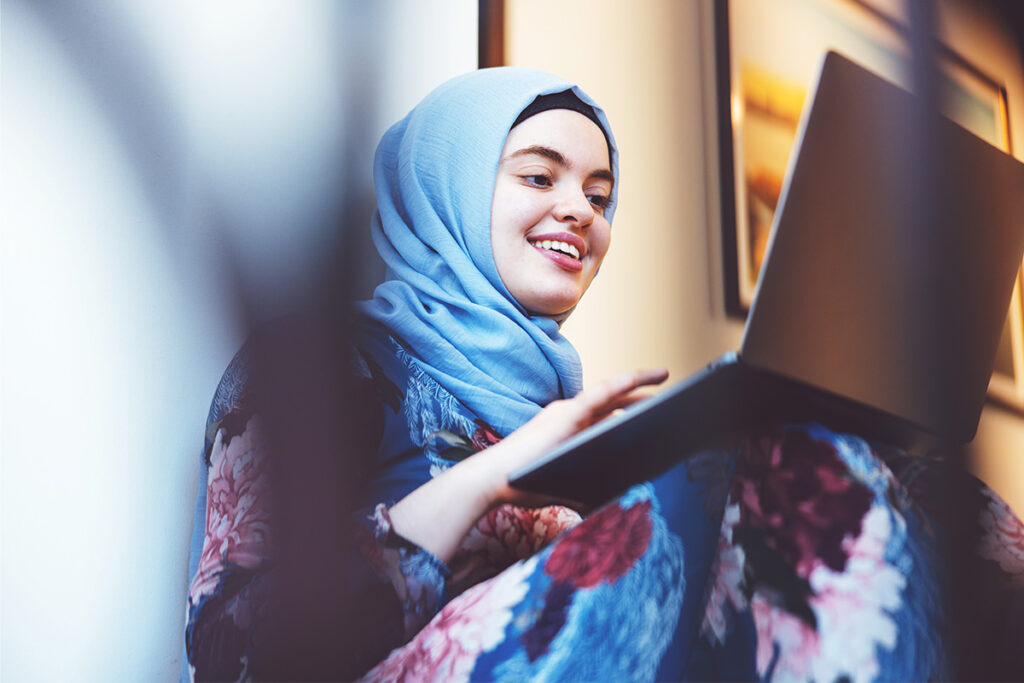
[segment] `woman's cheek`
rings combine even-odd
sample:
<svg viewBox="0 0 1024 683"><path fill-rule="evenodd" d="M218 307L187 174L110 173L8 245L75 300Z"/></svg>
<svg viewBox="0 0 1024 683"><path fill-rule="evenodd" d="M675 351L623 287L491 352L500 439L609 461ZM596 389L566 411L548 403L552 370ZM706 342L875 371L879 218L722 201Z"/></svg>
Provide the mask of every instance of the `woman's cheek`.
<svg viewBox="0 0 1024 683"><path fill-rule="evenodd" d="M594 227L599 229L592 232L591 243L590 247L594 256L597 261L596 265L600 265L607 253L610 247L611 237L610 225L602 219L602 225Z"/></svg>

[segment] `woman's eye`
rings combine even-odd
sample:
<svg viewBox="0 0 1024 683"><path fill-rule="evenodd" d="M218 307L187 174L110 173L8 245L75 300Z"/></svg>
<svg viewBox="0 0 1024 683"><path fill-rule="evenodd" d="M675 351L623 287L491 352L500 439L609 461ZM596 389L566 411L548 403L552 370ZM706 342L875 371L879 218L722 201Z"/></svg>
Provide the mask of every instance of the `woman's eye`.
<svg viewBox="0 0 1024 683"><path fill-rule="evenodd" d="M541 174L537 175L529 175L521 176L523 180L532 185L540 187L547 187L552 185L552 179L546 175Z"/></svg>
<svg viewBox="0 0 1024 683"><path fill-rule="evenodd" d="M593 206L603 212L610 206L611 202L610 197L602 195L591 195L587 197Z"/></svg>

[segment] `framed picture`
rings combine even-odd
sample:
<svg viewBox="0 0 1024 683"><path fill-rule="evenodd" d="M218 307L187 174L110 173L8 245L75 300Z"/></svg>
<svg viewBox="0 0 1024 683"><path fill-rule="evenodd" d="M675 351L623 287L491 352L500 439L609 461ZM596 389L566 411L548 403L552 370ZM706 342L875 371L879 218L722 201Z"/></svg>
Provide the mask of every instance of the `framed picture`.
<svg viewBox="0 0 1024 683"><path fill-rule="evenodd" d="M896 0L724 0L715 3L716 82L719 130L723 270L726 311L731 316L745 318L751 304L772 227L776 207L804 103L823 54L832 48L910 90L910 36L903 2ZM1006 89L997 79L977 68L968 58L936 42L940 98L945 115L1005 152L1012 149ZM995 399L1024 412L1024 312L1022 308L1021 277L1019 273L988 393Z"/></svg>
<svg viewBox="0 0 1024 683"><path fill-rule="evenodd" d="M505 5L504 0L478 0L478 68L504 66L506 61L504 41L505 29Z"/></svg>

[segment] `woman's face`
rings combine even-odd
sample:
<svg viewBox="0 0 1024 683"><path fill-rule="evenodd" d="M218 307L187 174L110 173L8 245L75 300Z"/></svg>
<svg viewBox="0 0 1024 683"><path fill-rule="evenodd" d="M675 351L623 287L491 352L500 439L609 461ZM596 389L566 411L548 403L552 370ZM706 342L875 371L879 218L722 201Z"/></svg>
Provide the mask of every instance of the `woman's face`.
<svg viewBox="0 0 1024 683"><path fill-rule="evenodd" d="M610 246L610 225L604 215L609 203L614 181L609 165L608 145L600 128L588 118L572 110L552 109L528 118L510 131L501 154L491 209L491 243L498 274L513 297L531 314L558 315L574 307L590 284Z"/></svg>

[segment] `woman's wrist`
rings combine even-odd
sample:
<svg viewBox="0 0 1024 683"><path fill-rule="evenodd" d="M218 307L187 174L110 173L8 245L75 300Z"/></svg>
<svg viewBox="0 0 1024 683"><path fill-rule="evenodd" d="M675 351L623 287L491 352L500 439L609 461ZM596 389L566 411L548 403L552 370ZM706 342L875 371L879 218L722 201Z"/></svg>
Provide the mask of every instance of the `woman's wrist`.
<svg viewBox="0 0 1024 683"><path fill-rule="evenodd" d="M507 495L507 473L497 465L502 454L501 444L499 443L464 460L449 471L460 480L457 486L464 487L475 499L474 504L481 517L494 507L506 501Z"/></svg>
<svg viewBox="0 0 1024 683"><path fill-rule="evenodd" d="M416 489L390 508L389 512L394 530L401 536L427 550L446 563L451 558L465 535L480 518L499 502L503 487L507 489L507 478L488 462L478 456L472 456Z"/></svg>

